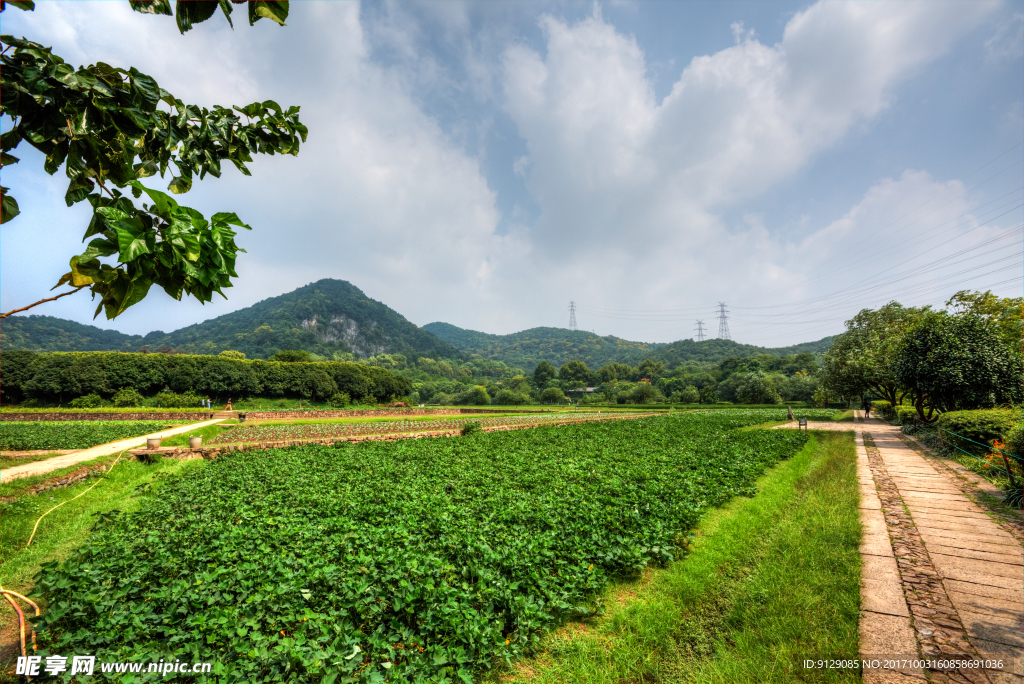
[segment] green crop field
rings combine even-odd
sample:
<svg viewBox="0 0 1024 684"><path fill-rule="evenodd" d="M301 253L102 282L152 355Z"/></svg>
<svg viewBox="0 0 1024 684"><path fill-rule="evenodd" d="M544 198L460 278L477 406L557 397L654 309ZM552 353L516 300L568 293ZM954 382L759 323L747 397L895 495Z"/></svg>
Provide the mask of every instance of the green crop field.
<svg viewBox="0 0 1024 684"><path fill-rule="evenodd" d="M90 653L105 661L213 661L219 681L277 682L470 681L495 664L531 652L549 627L596 610L595 598L612 578L634 575L650 563L663 564L679 556L689 533L705 511L737 495L753 495L753 482L770 467L796 453L808 439L807 432L738 429L786 417L783 409L664 416L448 438L236 453L162 482L134 514L105 517L85 544L62 564L45 565L35 586L49 606L41 625L39 654Z"/></svg>
<svg viewBox="0 0 1024 684"><path fill-rule="evenodd" d="M169 421L51 421L25 422L5 421L0 423L0 449L14 451L53 449L61 450L72 449L83 449L98 445L160 431L173 423Z"/></svg>

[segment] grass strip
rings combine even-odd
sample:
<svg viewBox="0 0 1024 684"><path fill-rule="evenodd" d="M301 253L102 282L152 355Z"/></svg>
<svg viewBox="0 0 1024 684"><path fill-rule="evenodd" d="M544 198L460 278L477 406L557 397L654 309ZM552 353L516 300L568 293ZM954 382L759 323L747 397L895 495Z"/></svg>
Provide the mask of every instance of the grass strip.
<svg viewBox="0 0 1024 684"><path fill-rule="evenodd" d="M708 512L696 532L691 554L666 569L649 571L638 581L613 587L605 594L606 614L588 623L574 623L549 635L537 659L520 662L502 681L542 682L617 683L625 681L725 683L752 682L858 682L859 672L802 670L801 660L855 657L858 651L860 528L853 433L817 433L797 455L773 469L758 481L759 494L752 498L737 497L725 507Z"/></svg>

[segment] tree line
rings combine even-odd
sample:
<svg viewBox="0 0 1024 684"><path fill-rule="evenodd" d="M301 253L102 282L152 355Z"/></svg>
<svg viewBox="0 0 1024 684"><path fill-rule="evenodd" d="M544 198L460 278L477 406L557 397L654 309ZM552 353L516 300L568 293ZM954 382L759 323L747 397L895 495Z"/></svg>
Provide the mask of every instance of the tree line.
<svg viewBox="0 0 1024 684"><path fill-rule="evenodd" d="M934 423L943 412L989 408L1005 405L1019 406L1024 398L1024 355L1021 348L1024 335L1024 298L1001 298L991 293L960 291L946 302L946 310L937 310L930 307L907 307L893 301L877 310L865 309L846 323L846 332L837 337L823 359L822 387L834 396L846 398L866 396L889 402L894 406L913 405L922 421Z"/></svg>
<svg viewBox="0 0 1024 684"><path fill-rule="evenodd" d="M74 398L89 395L111 398L124 388L131 388L144 395L158 394L165 390L202 395L215 399L254 397L280 397L323 400L342 395L355 402L383 402L409 395L413 386L410 381L383 368L343 362L300 362L249 360L227 356L172 355L113 352L66 352L40 353L28 351L5 351L0 358L0 397L5 404L17 404L29 399L53 403L66 403Z"/></svg>

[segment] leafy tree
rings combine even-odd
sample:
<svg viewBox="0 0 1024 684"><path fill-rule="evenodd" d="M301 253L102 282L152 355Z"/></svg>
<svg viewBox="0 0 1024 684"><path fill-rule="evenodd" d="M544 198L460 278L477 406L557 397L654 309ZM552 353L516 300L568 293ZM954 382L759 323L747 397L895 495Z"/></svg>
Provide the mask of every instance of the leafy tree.
<svg viewBox="0 0 1024 684"><path fill-rule="evenodd" d="M269 361L293 363L308 363L314 361L313 355L309 352L304 350L281 350L270 357Z"/></svg>
<svg viewBox="0 0 1024 684"><path fill-rule="evenodd" d="M698 403L700 400L700 392L696 387L691 385L686 387L678 393L678 399L681 403L688 404Z"/></svg>
<svg viewBox="0 0 1024 684"><path fill-rule="evenodd" d="M589 384L592 374L584 362L576 360L563 364L559 370L558 378L564 382Z"/></svg>
<svg viewBox="0 0 1024 684"><path fill-rule="evenodd" d="M233 359L246 359L246 355L244 352L233 350L224 350L219 353L220 358L221 357Z"/></svg>
<svg viewBox="0 0 1024 684"><path fill-rule="evenodd" d="M69 182L65 197L68 207L86 200L94 211L82 239L92 238L84 252L70 258L70 269L53 288L69 285L71 289L7 313L0 318L88 288L100 300L95 315L103 311L110 320L146 297L155 284L177 300L187 293L205 303L231 285L238 248L233 227L249 228L234 212L220 212L207 219L198 211L178 204L168 194L143 186L140 179L172 171L169 190L178 195L191 189L195 175L220 177L222 163L231 163L245 175L253 154L297 154L308 132L298 119L299 107L284 108L270 100L241 107L214 106L212 110L184 103L135 68L121 69L102 62L75 69L48 48L29 40L3 35L0 80L1 166L9 166L20 161L12 153L23 140L45 155L44 170L52 176L64 165ZM230 23L230 2L177 2L176 20L181 33L209 18L220 8ZM287 2L249 2L249 24L264 16L283 25L287 12ZM0 188L0 222L7 223L21 212L9 188ZM171 15L169 0L134 0L131 7L142 13ZM122 190L130 190L135 200L146 194L151 204L136 205ZM23 9L35 9L31 1L5 3Z"/></svg>
<svg viewBox="0 0 1024 684"><path fill-rule="evenodd" d="M643 382L639 382L629 394L629 398L636 404L641 404L652 403L659 398L659 393L655 387L649 383Z"/></svg>
<svg viewBox="0 0 1024 684"><path fill-rule="evenodd" d="M653 381L662 376L666 367L663 363L654 361L650 359L646 359L641 362L637 368L637 373L640 377Z"/></svg>
<svg viewBox="0 0 1024 684"><path fill-rule="evenodd" d="M529 399L528 395L507 389L501 389L495 396L492 403L498 405L506 406L509 405L520 405L529 403Z"/></svg>
<svg viewBox="0 0 1024 684"><path fill-rule="evenodd" d="M1001 298L988 291L983 293L964 290L956 293L946 303L946 307L952 307L955 314L973 314L983 318L995 326L1004 342L1019 350L1024 336L1024 297L1008 298Z"/></svg>
<svg viewBox="0 0 1024 684"><path fill-rule="evenodd" d="M699 389L700 403L703 404L713 404L719 401L719 397L715 386L709 384Z"/></svg>
<svg viewBox="0 0 1024 684"><path fill-rule="evenodd" d="M614 383L619 380L628 380L632 378L635 373L635 369L624 363L611 363L600 368L597 372L598 379L602 383Z"/></svg>
<svg viewBox="0 0 1024 684"><path fill-rule="evenodd" d="M452 403L458 405L487 405L491 403L491 399L483 386L474 386L465 391L460 393L453 398Z"/></svg>
<svg viewBox="0 0 1024 684"><path fill-rule="evenodd" d="M549 387L541 392L540 398L543 403L548 404L555 404L566 403L567 399L561 389L556 387Z"/></svg>
<svg viewBox="0 0 1024 684"><path fill-rule="evenodd" d="M981 316L974 314L955 316L942 312L930 312L906 332L894 361L894 375L898 384L912 389L915 399L914 404L921 419L932 423L939 418L934 412L986 408L1005 403L1020 404L1024 395L1024 357L1004 343L996 326Z"/></svg>
<svg viewBox="0 0 1024 684"><path fill-rule="evenodd" d="M782 403L782 399L770 377L762 371L756 371L751 373L743 375L736 392L738 398L741 403L756 404L775 404Z"/></svg>
<svg viewBox="0 0 1024 684"><path fill-rule="evenodd" d="M919 308L904 307L897 302L892 302L875 311L865 308L846 324L847 332L837 336L823 358L823 366L820 376L822 386L828 394L848 398L863 394L867 389L894 405L899 405L913 390L899 383L895 375L895 361L904 332L930 311L929 307Z"/></svg>
<svg viewBox="0 0 1024 684"><path fill-rule="evenodd" d="M534 370L533 377L535 385L539 388L544 387L548 382L556 377L556 370L551 364L546 361L542 360L538 364Z"/></svg>

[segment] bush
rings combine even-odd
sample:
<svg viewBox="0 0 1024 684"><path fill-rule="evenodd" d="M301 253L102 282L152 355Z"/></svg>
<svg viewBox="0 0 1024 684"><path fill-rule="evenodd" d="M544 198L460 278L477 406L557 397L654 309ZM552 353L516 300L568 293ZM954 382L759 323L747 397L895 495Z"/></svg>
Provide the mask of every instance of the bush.
<svg viewBox="0 0 1024 684"><path fill-rule="evenodd" d="M873 410L878 417L890 422L895 420L895 412L891 403L891 402L883 400L872 401Z"/></svg>
<svg viewBox="0 0 1024 684"><path fill-rule="evenodd" d="M946 412L940 416L937 423L942 438L945 443L956 446L973 453L988 452L987 448L971 442L990 446L994 440L1007 443L1012 432L1021 428L1021 409L984 409L980 410Z"/></svg>
<svg viewBox="0 0 1024 684"><path fill-rule="evenodd" d="M547 404L566 403L566 397L560 388L550 387L542 391L540 399L543 403Z"/></svg>
<svg viewBox="0 0 1024 684"><path fill-rule="evenodd" d="M700 399L700 392L696 387L691 385L686 387L677 394L677 398L680 403L689 404L699 403Z"/></svg>
<svg viewBox="0 0 1024 684"><path fill-rule="evenodd" d="M915 423L915 419L919 416L917 410L914 406L908 405L903 405L895 408L894 417L895 422L900 425L911 425Z"/></svg>
<svg viewBox="0 0 1024 684"><path fill-rule="evenodd" d="M1005 449L1010 453L1020 458L1018 459L1024 459L1024 429L1018 427L1010 432L1005 441Z"/></svg>
<svg viewBox="0 0 1024 684"><path fill-rule="evenodd" d="M491 403L490 397L483 386L475 386L458 394L453 398L452 403L459 405L487 405Z"/></svg>
<svg viewBox="0 0 1024 684"><path fill-rule="evenodd" d="M351 398L347 393L337 392L330 397L328 401L328 405L335 408L341 408L351 403Z"/></svg>
<svg viewBox="0 0 1024 684"><path fill-rule="evenodd" d="M69 403L70 408L86 409L91 408L98 408L104 406L106 403L100 395L94 393L76 398Z"/></svg>
<svg viewBox="0 0 1024 684"><path fill-rule="evenodd" d="M461 435L466 436L472 435L480 432L482 428L481 422L477 421L473 421L465 424L461 429Z"/></svg>
<svg viewBox="0 0 1024 684"><path fill-rule="evenodd" d="M430 404L435 405L449 405L453 404L451 395L441 392L439 392L432 397Z"/></svg>
<svg viewBox="0 0 1024 684"><path fill-rule="evenodd" d="M493 404L505 406L512 405L519 405L529 403L529 398L526 394L517 393L507 389L501 389L495 396L492 402Z"/></svg>
<svg viewBox="0 0 1024 684"><path fill-rule="evenodd" d="M116 392L111 401L115 407L137 407L141 406L143 399L142 395L132 387L123 387Z"/></svg>

